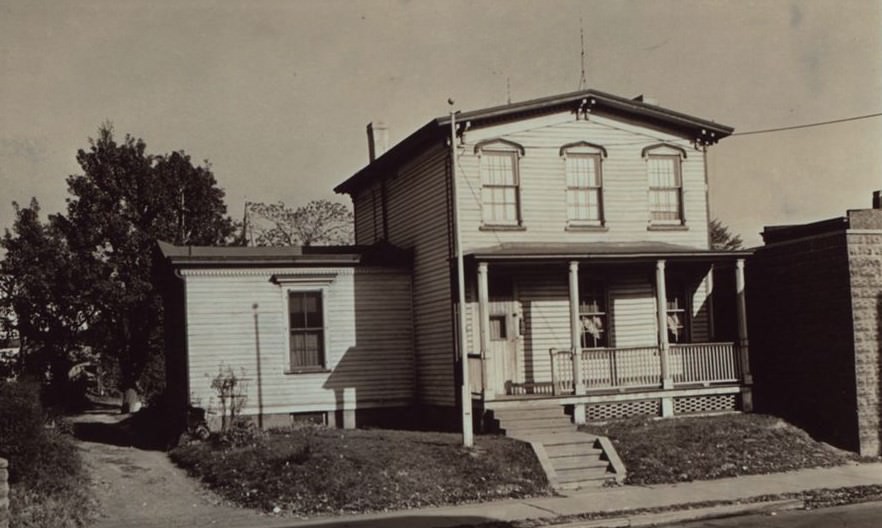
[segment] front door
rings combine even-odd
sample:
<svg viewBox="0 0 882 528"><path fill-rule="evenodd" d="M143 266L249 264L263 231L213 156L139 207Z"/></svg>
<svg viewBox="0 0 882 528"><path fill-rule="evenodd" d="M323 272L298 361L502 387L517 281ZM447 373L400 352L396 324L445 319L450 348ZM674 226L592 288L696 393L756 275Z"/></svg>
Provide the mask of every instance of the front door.
<svg viewBox="0 0 882 528"><path fill-rule="evenodd" d="M517 301L491 301L489 305L489 325L490 331L488 356L492 359L488 362L491 366L491 374L488 379L496 394L505 395L519 394L522 389L523 381L523 363L521 327L522 323L522 310L521 303Z"/></svg>

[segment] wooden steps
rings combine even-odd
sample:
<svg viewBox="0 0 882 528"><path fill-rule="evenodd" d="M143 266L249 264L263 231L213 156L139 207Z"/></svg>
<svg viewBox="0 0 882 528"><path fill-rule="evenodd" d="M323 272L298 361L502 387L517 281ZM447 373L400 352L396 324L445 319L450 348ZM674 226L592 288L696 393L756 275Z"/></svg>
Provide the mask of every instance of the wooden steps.
<svg viewBox="0 0 882 528"><path fill-rule="evenodd" d="M493 413L499 427L507 436L531 443L540 459L552 485L559 489L597 488L616 480L616 475L612 470L609 460L596 436L579 431L564 412L563 405L495 409Z"/></svg>

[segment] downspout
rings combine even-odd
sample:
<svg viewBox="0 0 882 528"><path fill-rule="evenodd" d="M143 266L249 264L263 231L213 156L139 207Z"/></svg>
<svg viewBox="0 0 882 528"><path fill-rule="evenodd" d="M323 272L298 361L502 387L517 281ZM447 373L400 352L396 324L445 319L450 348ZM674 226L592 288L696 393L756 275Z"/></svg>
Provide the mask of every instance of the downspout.
<svg viewBox="0 0 882 528"><path fill-rule="evenodd" d="M714 265L711 264L706 281L708 291L706 292L708 316L708 336L711 341L715 340L716 336L714 305ZM708 249L713 249L712 244L711 221L710 195L709 188L708 151L706 142L702 147L704 174L706 214L707 229Z"/></svg>
<svg viewBox="0 0 882 528"><path fill-rule="evenodd" d="M706 219L707 225L706 225L708 245L708 249L712 249L712 238L710 224L711 226L711 215L710 200L709 183L707 151L707 144L703 144L701 148L703 156L704 176L705 191Z"/></svg>

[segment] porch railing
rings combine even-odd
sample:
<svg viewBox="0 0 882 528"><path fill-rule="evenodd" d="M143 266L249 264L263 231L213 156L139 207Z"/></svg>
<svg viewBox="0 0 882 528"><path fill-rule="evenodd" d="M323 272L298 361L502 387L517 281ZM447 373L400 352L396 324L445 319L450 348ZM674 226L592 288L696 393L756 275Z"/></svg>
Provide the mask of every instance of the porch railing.
<svg viewBox="0 0 882 528"><path fill-rule="evenodd" d="M657 388L662 386L661 371L661 360L659 347L646 347L581 349L582 380L587 390L631 388ZM741 377L739 356L733 343L674 344L670 346L668 363L674 385L725 383L733 383L739 381ZM554 394L572 394L574 390L573 372L574 368L573 354L568 350L550 350L552 386Z"/></svg>
<svg viewBox="0 0 882 528"><path fill-rule="evenodd" d="M695 344L683 344L671 345L670 349L669 360L671 375L674 384L703 384L736 382L741 379L741 372L740 363L736 348L733 343L699 343Z"/></svg>

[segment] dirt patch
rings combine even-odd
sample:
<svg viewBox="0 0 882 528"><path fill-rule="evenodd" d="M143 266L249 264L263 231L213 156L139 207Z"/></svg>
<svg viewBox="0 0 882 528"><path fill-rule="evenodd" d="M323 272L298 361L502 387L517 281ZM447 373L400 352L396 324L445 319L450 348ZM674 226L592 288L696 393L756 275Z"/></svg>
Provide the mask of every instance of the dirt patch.
<svg viewBox="0 0 882 528"><path fill-rule="evenodd" d="M228 504L187 476L170 462L166 454L162 452L141 450L137 448L88 442L79 442L79 447L91 476L91 484L100 506L101 516L93 528L128 527L158 527L255 526L267 518L253 511L238 508Z"/></svg>

